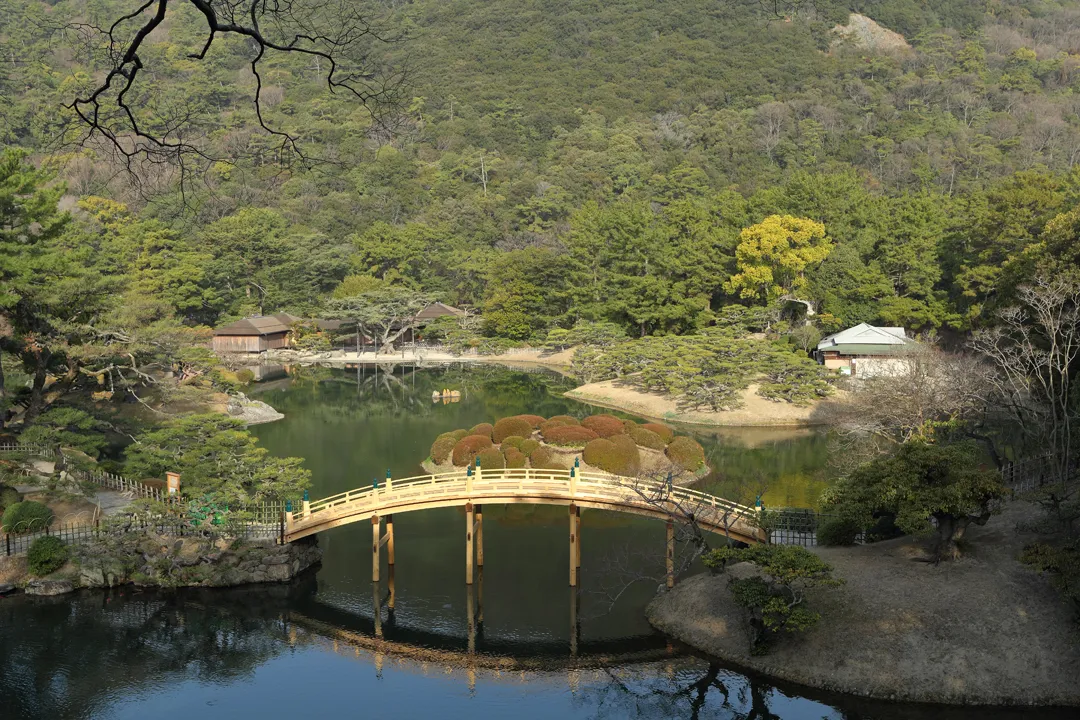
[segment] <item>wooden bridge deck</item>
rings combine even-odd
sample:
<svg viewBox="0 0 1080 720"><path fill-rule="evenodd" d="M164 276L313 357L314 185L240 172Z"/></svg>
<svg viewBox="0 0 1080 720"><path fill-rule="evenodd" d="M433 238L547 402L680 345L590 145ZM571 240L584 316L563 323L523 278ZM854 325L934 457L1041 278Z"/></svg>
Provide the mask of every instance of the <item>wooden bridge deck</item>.
<svg viewBox="0 0 1080 720"><path fill-rule="evenodd" d="M765 534L752 523L756 510L703 492L660 482L577 470L507 469L479 469L473 474L462 468L458 471L392 480L388 478L377 487L368 486L307 503L288 516L283 539L288 542L336 527L385 515L436 508L477 504L515 504L528 503L584 507L628 513L668 520L691 514L702 529L749 543L764 542Z"/></svg>

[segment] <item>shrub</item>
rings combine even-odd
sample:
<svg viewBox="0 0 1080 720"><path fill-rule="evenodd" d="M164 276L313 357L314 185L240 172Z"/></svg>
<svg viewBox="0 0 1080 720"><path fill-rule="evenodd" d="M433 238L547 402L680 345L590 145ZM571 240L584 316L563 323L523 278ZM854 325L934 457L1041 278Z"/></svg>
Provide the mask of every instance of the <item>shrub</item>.
<svg viewBox="0 0 1080 720"><path fill-rule="evenodd" d="M567 469L567 465L561 456L553 450L545 446L539 446L530 457L530 461L531 467L538 469Z"/></svg>
<svg viewBox="0 0 1080 720"><path fill-rule="evenodd" d="M665 425L657 423L646 423L640 426L657 434L664 440L665 444L672 442L675 437L674 431Z"/></svg>
<svg viewBox="0 0 1080 720"><path fill-rule="evenodd" d="M582 447L588 442L597 438L599 436L590 429L579 426L562 426L551 428L543 433L543 437L546 442L555 445L567 447Z"/></svg>
<svg viewBox="0 0 1080 720"><path fill-rule="evenodd" d="M556 415L549 418L548 422L558 421L566 425L578 425L581 423L578 419L568 415Z"/></svg>
<svg viewBox="0 0 1080 720"><path fill-rule="evenodd" d="M431 448L430 454L433 461L437 464L444 464L450 456L454 447L460 438L455 437L455 433L443 433L437 437Z"/></svg>
<svg viewBox="0 0 1080 720"><path fill-rule="evenodd" d="M587 417L581 421L581 426L585 427L593 431L601 437L610 437L625 432L625 426L621 420L609 414L601 414Z"/></svg>
<svg viewBox="0 0 1080 720"><path fill-rule="evenodd" d="M457 429L446 434L454 436L455 442L462 439L467 436L471 434L468 430L464 429Z"/></svg>
<svg viewBox="0 0 1080 720"><path fill-rule="evenodd" d="M468 430L468 436L477 435L485 436L491 439L494 428L491 423L479 423Z"/></svg>
<svg viewBox="0 0 1080 720"><path fill-rule="evenodd" d="M622 421L624 428L628 431L634 427L638 427L638 423L634 420L628 419Z"/></svg>
<svg viewBox="0 0 1080 720"><path fill-rule="evenodd" d="M21 501L7 507L0 522L0 528L5 532L23 532L42 529L50 523L53 518L53 513L46 505L33 501Z"/></svg>
<svg viewBox="0 0 1080 720"><path fill-rule="evenodd" d="M29 569L34 575L41 576L48 575L62 568L69 558L69 547L56 536L46 536L36 539L28 550L27 560Z"/></svg>
<svg viewBox="0 0 1080 720"><path fill-rule="evenodd" d="M470 435L461 439L454 445L452 453L452 460L454 466L463 467L470 465L480 451L492 447L493 444L490 438L482 435Z"/></svg>
<svg viewBox="0 0 1080 720"><path fill-rule="evenodd" d="M497 443L502 443L507 437L517 436L522 438L531 436L533 427L528 420L518 417L509 417L498 420L493 426L492 439Z"/></svg>
<svg viewBox="0 0 1080 720"><path fill-rule="evenodd" d="M819 544L827 546L850 546L855 544L856 538L860 530L857 523L848 518L829 518L822 522L817 529L817 539Z"/></svg>
<svg viewBox="0 0 1080 720"><path fill-rule="evenodd" d="M505 460L501 451L493 447L479 451L476 455L476 459L479 463L482 469L503 469L506 465Z"/></svg>
<svg viewBox="0 0 1080 720"><path fill-rule="evenodd" d="M542 416L529 414L523 414L514 417L524 420L530 424L530 427L534 429L539 427L546 420Z"/></svg>
<svg viewBox="0 0 1080 720"><path fill-rule="evenodd" d="M619 442L603 438L593 440L586 444L583 453L583 459L588 464L610 473L629 476L637 473L640 468L640 455L636 446L630 438L624 436L625 442Z"/></svg>
<svg viewBox="0 0 1080 720"><path fill-rule="evenodd" d="M504 445L502 451L506 468L525 468L527 463L527 458L520 450L514 447Z"/></svg>
<svg viewBox="0 0 1080 720"><path fill-rule="evenodd" d="M700 444L688 437L680 436L671 441L666 448L665 453L671 461L686 470L691 471L698 471L705 463L704 450Z"/></svg>
<svg viewBox="0 0 1080 720"><path fill-rule="evenodd" d="M628 433L630 438L639 446L657 450L664 450L666 443L664 439L657 433L644 427L635 426L629 429Z"/></svg>
<svg viewBox="0 0 1080 720"><path fill-rule="evenodd" d="M509 447L520 449L525 440L525 438L518 436L509 436L502 440L501 445L504 450Z"/></svg>
<svg viewBox="0 0 1080 720"><path fill-rule="evenodd" d="M539 441L530 438L525 440L520 444L519 448L526 457L531 457L536 450L542 446Z"/></svg>
<svg viewBox="0 0 1080 720"><path fill-rule="evenodd" d="M15 488L4 485L0 485L0 516L8 506L13 505L22 501L22 496Z"/></svg>

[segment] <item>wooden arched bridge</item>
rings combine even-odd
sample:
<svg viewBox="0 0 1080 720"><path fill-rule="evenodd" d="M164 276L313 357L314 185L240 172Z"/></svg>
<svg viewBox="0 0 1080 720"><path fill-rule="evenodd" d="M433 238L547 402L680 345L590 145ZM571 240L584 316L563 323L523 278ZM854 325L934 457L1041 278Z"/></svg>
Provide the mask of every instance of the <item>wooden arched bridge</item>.
<svg viewBox="0 0 1080 720"><path fill-rule="evenodd" d="M482 504L539 504L568 506L570 526L570 584L576 587L580 557L580 507L628 513L665 520L668 525L668 556L669 584L674 556L674 519L691 519L704 531L722 534L731 539L746 543L765 542L765 533L754 524L756 510L700 491L674 486L670 482L626 477L582 470L576 466L570 469L483 469L479 467L393 480L388 471L385 481L317 500L304 500L300 508L288 507L281 535L284 542L294 541L332 528L363 521L372 523L373 581L379 582L380 548L386 545L391 569L394 563L393 514L444 507L464 507L466 514L466 583L472 584L474 564L483 567Z"/></svg>

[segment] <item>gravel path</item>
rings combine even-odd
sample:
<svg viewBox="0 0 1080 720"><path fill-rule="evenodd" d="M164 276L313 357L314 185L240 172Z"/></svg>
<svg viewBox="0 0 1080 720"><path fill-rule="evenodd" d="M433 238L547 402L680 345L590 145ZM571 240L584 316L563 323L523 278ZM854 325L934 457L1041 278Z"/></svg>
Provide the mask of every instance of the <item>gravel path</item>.
<svg viewBox="0 0 1080 720"><path fill-rule="evenodd" d="M1033 513L1030 504L1014 503L985 527L968 530L968 552L962 559L936 566L910 559L916 554L909 539L901 539L862 547L817 549L847 583L842 587L810 591L809 605L823 616L819 626L801 637L781 639L767 656L750 657L742 613L731 600L726 577L701 575L689 579L653 602L647 610L651 622L661 630L714 656L785 680L841 692L890 699L947 703L1080 705L1080 633L1073 608L1041 577L1015 559L1028 538L1014 532L1016 521Z"/></svg>

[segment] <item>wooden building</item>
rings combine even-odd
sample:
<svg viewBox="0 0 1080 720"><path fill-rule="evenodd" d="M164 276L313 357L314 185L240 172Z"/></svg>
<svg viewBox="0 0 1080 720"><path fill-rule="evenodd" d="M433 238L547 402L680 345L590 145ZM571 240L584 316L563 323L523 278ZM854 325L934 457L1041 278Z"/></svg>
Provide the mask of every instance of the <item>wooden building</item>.
<svg viewBox="0 0 1080 720"><path fill-rule="evenodd" d="M856 374L861 359L867 368L876 365L886 366L914 342L906 336L905 329L898 327L875 327L864 322L856 326L823 338L818 345L814 355L818 362L831 369L838 369L845 374ZM874 374L881 374L882 368L874 369ZM864 375L870 373L858 373Z"/></svg>
<svg viewBox="0 0 1080 720"><path fill-rule="evenodd" d="M288 347L290 325L302 319L286 313L279 313L274 315L248 317L215 329L212 341L212 347L215 352L228 353L259 353L268 350Z"/></svg>

